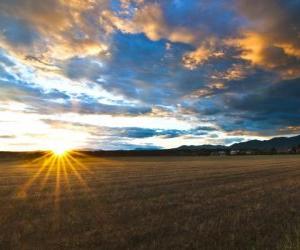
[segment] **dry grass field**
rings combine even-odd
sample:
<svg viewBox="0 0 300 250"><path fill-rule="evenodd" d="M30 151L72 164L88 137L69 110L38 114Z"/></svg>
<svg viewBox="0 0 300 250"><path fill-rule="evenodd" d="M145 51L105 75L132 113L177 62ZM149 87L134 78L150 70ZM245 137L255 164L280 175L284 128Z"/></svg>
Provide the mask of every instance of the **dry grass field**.
<svg viewBox="0 0 300 250"><path fill-rule="evenodd" d="M55 159L50 161L46 159L26 160L0 160L0 249L300 249L300 156L244 156L242 157L157 157L107 158L77 157L67 160Z"/></svg>

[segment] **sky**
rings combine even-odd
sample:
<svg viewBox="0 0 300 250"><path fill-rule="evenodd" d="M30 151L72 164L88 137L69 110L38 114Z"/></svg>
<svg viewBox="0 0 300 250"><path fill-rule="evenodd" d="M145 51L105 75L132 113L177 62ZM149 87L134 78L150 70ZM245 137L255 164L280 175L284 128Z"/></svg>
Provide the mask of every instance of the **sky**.
<svg viewBox="0 0 300 250"><path fill-rule="evenodd" d="M144 149L172 148L184 145L217 144L227 145L252 139L266 139L276 136L292 136L300 133L300 0L91 0L0 0L0 151L45 150L55 148L58 144L71 149Z"/></svg>

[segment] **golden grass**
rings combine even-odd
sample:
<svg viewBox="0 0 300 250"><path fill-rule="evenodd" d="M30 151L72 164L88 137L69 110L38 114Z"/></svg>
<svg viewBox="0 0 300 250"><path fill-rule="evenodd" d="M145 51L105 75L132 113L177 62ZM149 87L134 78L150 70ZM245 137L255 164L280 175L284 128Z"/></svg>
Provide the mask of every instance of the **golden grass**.
<svg viewBox="0 0 300 250"><path fill-rule="evenodd" d="M300 249L300 156L255 156L233 157L162 157L102 158L86 157L69 154L68 157L61 158L48 155L35 160L20 160L0 161L0 249Z"/></svg>

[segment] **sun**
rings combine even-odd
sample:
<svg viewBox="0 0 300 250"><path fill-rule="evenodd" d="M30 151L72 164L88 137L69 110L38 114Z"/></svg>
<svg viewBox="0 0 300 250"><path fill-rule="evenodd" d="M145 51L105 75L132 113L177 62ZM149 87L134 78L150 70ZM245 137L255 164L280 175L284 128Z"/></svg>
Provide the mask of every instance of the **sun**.
<svg viewBox="0 0 300 250"><path fill-rule="evenodd" d="M67 154L67 153L71 150L63 145L57 145L51 149L51 152L56 156L61 157Z"/></svg>
<svg viewBox="0 0 300 250"><path fill-rule="evenodd" d="M85 137L81 137L76 133L72 131L63 130L55 129L55 131L50 132L52 133L47 134L47 140L45 140L43 148L48 152L54 156L57 157L61 157L66 156L69 154L73 154L74 150L80 147L79 145L82 145L81 141L85 140Z"/></svg>

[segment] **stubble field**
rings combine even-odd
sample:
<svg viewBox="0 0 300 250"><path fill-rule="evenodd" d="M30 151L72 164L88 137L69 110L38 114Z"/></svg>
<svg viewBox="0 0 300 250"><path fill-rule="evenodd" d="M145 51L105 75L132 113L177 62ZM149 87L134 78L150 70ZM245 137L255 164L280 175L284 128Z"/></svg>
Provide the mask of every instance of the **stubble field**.
<svg viewBox="0 0 300 250"><path fill-rule="evenodd" d="M149 157L113 158L79 157L56 158L47 156L41 159L0 160L0 249L300 249L300 156L190 157Z"/></svg>

